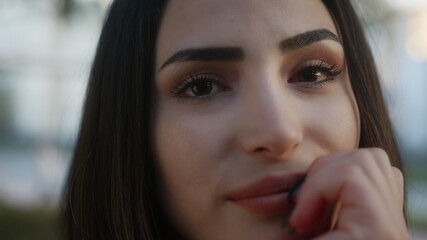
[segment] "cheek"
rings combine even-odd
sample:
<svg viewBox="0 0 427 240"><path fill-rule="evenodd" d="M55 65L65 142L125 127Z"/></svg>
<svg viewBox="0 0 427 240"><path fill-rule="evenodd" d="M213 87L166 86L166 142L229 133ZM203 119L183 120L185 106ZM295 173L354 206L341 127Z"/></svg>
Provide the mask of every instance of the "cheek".
<svg viewBox="0 0 427 240"><path fill-rule="evenodd" d="M160 113L156 121L156 127L155 131L156 141L156 152L158 156L158 160L161 165L161 169L173 169L178 168L183 171L182 175L195 174L201 171L199 169L210 168L216 164L214 158L220 153L219 144L223 137L221 128L215 120L215 118L192 116L187 116L178 110L166 110Z"/></svg>
<svg viewBox="0 0 427 240"><path fill-rule="evenodd" d="M207 117L187 116L178 109L163 109L160 107L155 129L155 141L158 166L160 170L160 176L162 184L162 189L164 205L170 214L171 219L182 229L186 229L192 226L196 226L204 221L209 221L199 216L208 216L213 214L208 214L213 201L215 201L213 191L215 184L214 179L217 179L220 172L221 147L219 143L223 142L223 132L216 122Z"/></svg>
<svg viewBox="0 0 427 240"><path fill-rule="evenodd" d="M323 97L318 99L308 107L305 108L311 110L306 113L308 121L306 124L307 128L307 133L325 153L329 153L347 149L354 149L358 147L360 132L359 114L357 105L350 87L348 86L339 86L349 90L343 91L338 91L334 94Z"/></svg>

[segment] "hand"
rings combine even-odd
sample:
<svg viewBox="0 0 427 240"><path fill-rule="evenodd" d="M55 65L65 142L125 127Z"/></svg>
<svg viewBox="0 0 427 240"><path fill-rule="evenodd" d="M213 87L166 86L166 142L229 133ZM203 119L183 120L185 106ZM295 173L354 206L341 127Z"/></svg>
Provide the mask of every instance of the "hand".
<svg viewBox="0 0 427 240"><path fill-rule="evenodd" d="M336 224L332 230L317 236L315 240L361 239L390 240L404 240L410 238L403 212L404 196L404 182L402 173L396 168L391 166L388 156L383 149L371 148L338 152L316 159L308 170L308 177L297 194L295 210L289 220L289 224L299 233L309 234L317 231L317 227L321 225L325 209L332 204L339 204L340 208L336 215Z"/></svg>

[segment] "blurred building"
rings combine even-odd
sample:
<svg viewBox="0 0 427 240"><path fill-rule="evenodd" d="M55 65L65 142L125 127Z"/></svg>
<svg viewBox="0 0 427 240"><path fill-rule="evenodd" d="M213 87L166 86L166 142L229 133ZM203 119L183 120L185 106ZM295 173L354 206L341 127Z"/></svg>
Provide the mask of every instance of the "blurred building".
<svg viewBox="0 0 427 240"><path fill-rule="evenodd" d="M427 96L425 92L427 88L427 1L413 0L409 1L389 0L375 1L363 0L354 2L359 8L360 14L364 20L367 35L373 50L383 84L384 92L398 137L399 142L405 155L409 156L405 161L427 163L427 131L422 124L427 121Z"/></svg>
<svg viewBox="0 0 427 240"><path fill-rule="evenodd" d="M57 201L72 148L77 134L87 80L90 68L108 1L87 0L75 1L41 0L37 1L25 0L0 0L0 200L16 205L27 205L53 203Z"/></svg>

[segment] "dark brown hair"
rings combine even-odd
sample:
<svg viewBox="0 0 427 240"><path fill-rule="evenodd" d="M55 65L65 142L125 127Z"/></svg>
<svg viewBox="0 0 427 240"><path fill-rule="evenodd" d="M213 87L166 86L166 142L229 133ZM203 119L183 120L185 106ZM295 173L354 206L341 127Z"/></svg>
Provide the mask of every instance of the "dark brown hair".
<svg viewBox="0 0 427 240"><path fill-rule="evenodd" d="M164 234L171 231L157 198L156 169L152 149L152 116L155 109L154 69L156 40L162 16L166 7L166 0L117 0L112 3L101 34L89 81L81 125L63 197L63 217L65 239L167 239ZM392 165L402 169L401 161L383 99L373 58L359 21L350 2L346 0L322 0L335 22L343 42L345 54L352 86L360 110L361 132L360 147L381 147L389 154Z"/></svg>

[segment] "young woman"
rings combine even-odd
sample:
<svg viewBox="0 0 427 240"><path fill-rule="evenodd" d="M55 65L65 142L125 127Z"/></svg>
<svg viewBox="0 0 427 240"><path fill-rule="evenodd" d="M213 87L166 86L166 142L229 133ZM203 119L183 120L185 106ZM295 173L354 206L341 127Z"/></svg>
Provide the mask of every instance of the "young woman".
<svg viewBox="0 0 427 240"><path fill-rule="evenodd" d="M146 0L142 1L118 0L113 2L101 36L89 83L83 118L64 197L64 218L67 239L278 239L409 239L404 212L404 190L400 159L382 97L374 64L360 25L349 1L343 0L305 1L287 0L269 1L247 0L184 0L176 1Z"/></svg>

